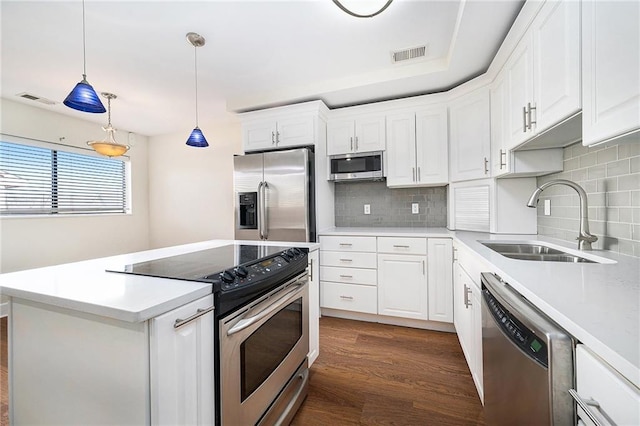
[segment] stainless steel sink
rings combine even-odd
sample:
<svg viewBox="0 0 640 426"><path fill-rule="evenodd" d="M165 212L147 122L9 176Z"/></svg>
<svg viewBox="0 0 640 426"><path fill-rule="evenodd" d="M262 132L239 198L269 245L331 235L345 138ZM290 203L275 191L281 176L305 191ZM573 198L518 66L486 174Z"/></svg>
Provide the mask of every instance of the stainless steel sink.
<svg viewBox="0 0 640 426"><path fill-rule="evenodd" d="M589 259L539 244L525 243L506 243L502 242L498 243L486 242L482 242L483 245L506 257L519 260L540 261L583 263L598 263Z"/></svg>

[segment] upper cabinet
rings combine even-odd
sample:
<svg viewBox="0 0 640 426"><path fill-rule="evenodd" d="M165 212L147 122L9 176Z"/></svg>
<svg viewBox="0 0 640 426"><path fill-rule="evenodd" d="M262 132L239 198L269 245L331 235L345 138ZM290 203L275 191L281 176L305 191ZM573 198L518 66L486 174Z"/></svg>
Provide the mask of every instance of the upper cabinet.
<svg viewBox="0 0 640 426"><path fill-rule="evenodd" d="M327 155L346 154L360 152L381 151L385 150L385 116L381 114L372 115L364 114L353 117L330 119L327 125Z"/></svg>
<svg viewBox="0 0 640 426"><path fill-rule="evenodd" d="M624 136L640 141L640 26L637 21L640 14L640 1L582 1L582 62L583 84L583 145L589 145Z"/></svg>
<svg viewBox="0 0 640 426"><path fill-rule="evenodd" d="M580 1L552 1L545 4L520 42L511 55L504 68L506 115L506 148L513 148L541 133L580 111L581 104L580 95Z"/></svg>
<svg viewBox="0 0 640 426"><path fill-rule="evenodd" d="M399 113L387 116L387 149L386 153L387 169L387 187L401 187L443 185L448 184L448 155L447 122L446 107L444 105L421 109L416 112Z"/></svg>
<svg viewBox="0 0 640 426"><path fill-rule="evenodd" d="M319 141L323 142L324 128L328 109L320 100L305 103L241 114L243 144L244 152L277 149L296 146L315 145Z"/></svg>
<svg viewBox="0 0 640 426"><path fill-rule="evenodd" d="M460 97L449 104L449 131L450 157L449 174L452 182L488 177L490 173L490 105L488 88L482 87Z"/></svg>

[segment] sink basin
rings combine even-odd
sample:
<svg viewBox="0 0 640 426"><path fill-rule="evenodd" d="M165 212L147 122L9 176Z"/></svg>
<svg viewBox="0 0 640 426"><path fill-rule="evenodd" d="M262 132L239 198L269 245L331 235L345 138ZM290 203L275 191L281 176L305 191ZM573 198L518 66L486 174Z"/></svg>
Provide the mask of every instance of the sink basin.
<svg viewBox="0 0 640 426"><path fill-rule="evenodd" d="M543 245L530 243L480 242L485 246L506 257L519 260L538 261L566 262L577 263L598 263L592 260Z"/></svg>

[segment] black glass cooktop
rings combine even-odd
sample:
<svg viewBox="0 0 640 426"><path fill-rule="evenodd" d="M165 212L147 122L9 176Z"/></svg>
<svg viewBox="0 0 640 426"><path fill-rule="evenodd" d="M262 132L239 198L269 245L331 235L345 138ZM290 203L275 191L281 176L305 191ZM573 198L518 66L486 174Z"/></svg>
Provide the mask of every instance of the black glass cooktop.
<svg viewBox="0 0 640 426"><path fill-rule="evenodd" d="M225 270L256 261L274 254L287 250L288 247L259 245L232 244L224 246L149 261L126 265L121 269L111 269L110 272L119 272L156 277L209 282L205 277L222 272Z"/></svg>

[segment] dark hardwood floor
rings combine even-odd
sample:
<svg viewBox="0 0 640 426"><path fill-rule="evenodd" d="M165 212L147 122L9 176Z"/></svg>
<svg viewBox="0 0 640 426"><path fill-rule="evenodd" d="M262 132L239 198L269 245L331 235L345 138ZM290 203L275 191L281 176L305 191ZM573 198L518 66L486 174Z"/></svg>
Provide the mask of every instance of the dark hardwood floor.
<svg viewBox="0 0 640 426"><path fill-rule="evenodd" d="M460 346L455 334L324 317L320 321L320 355L311 369L309 394L293 421L294 426L323 425L485 425L483 410Z"/></svg>
<svg viewBox="0 0 640 426"><path fill-rule="evenodd" d="M311 369L309 394L292 423L296 426L364 425L484 425L483 409L455 334L323 317L320 321L320 355ZM0 320L0 366L1 376L0 399L1 404L0 425L8 426L7 319Z"/></svg>

